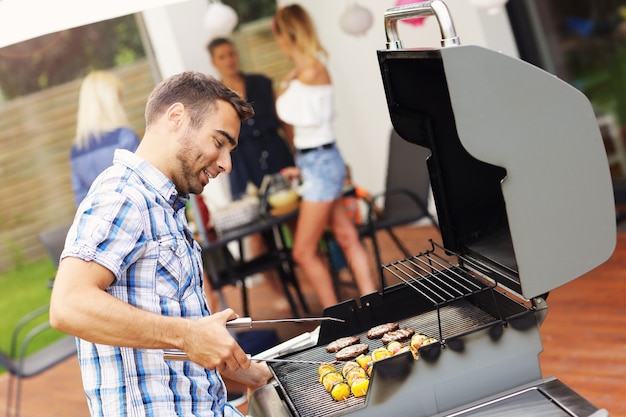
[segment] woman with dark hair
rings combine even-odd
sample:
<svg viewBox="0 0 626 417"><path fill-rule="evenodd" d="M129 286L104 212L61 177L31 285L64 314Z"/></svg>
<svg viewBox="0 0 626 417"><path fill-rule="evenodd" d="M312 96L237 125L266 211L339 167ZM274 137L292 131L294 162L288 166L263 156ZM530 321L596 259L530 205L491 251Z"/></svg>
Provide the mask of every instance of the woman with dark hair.
<svg viewBox="0 0 626 417"><path fill-rule="evenodd" d="M212 63L219 73L221 82L252 104L255 111L255 116L242 123L238 148L232 155L232 171L229 175L230 187L232 198L237 199L244 196L248 182L260 188L264 175L278 173L282 168L294 165L293 155L285 139L280 133L281 123L276 114L274 103L275 99L271 80L266 76L259 74L244 74L239 67L239 60L237 51L232 41L225 38L216 38L208 44L207 49L211 57Z"/></svg>
<svg viewBox="0 0 626 417"><path fill-rule="evenodd" d="M231 195L233 200L243 197L250 182L259 189L265 176L279 172L284 168L295 165L290 146L280 132L283 126L276 114L275 105L275 97L271 79L261 74L245 74L240 70L238 53L232 41L226 38L215 38L207 46L213 66L218 70L221 82L227 87L236 92L254 106L255 115L242 123L239 138L239 144L236 151L232 153L232 170L229 177ZM255 257L265 252L267 248L259 234L250 236L250 256ZM281 287L277 276L271 272L262 273L277 295L281 293ZM285 298L277 298L275 304L276 309L284 311L290 307Z"/></svg>

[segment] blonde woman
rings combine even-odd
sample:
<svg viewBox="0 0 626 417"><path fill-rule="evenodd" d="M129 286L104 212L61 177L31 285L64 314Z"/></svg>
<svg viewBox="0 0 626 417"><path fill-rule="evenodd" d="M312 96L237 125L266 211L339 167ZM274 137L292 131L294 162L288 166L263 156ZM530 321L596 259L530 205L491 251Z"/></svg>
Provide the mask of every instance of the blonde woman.
<svg viewBox="0 0 626 417"><path fill-rule="evenodd" d="M301 6L295 4L277 9L273 23L273 30L279 48L293 63L295 68L285 79L276 104L279 117L293 127L293 142L296 149L296 168L284 169L283 174L289 177L300 177L302 184L302 200L294 240L293 257L314 288L322 307L326 308L338 302L333 286L330 272L318 252L318 242L329 225L336 240L342 249L353 272L361 294L367 294L377 290L366 250L359 240L357 231L342 202L342 189L346 170L344 161L335 142L335 133L332 126L334 115L334 91L328 71L322 59L326 57L326 52L320 43L309 15Z"/></svg>
<svg viewBox="0 0 626 417"><path fill-rule="evenodd" d="M91 185L97 176L108 167L112 165L114 150L119 149L126 149L134 152L139 144L139 139L136 133L128 127L129 123L122 104L122 85L120 80L113 74L107 71L100 70L89 73L84 79L80 88L77 119L77 131L71 150L70 158L72 187L77 207L87 194Z"/></svg>

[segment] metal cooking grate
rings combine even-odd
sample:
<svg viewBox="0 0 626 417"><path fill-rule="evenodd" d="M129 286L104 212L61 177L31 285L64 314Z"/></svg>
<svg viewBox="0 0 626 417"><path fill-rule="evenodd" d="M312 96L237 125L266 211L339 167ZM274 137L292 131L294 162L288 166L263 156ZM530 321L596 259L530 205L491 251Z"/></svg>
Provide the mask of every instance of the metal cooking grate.
<svg viewBox="0 0 626 417"><path fill-rule="evenodd" d="M365 406L365 397L358 398L352 397L342 402L335 402L320 383L317 371L317 366L313 364L285 363L271 363L270 365L279 383L279 390L294 414L303 417L309 417L332 416L355 411ZM399 321L401 328L409 328L426 335L438 338L441 320L442 335L444 339L460 334L469 332L488 323L496 322L497 319L465 300L458 300L437 310L433 310L422 314ZM317 346L288 356L289 359L308 360L330 362L334 360L334 355L325 351L325 346ZM370 347L370 351L383 345L381 341L367 339L364 332L359 334L363 343L367 343Z"/></svg>
<svg viewBox="0 0 626 417"><path fill-rule="evenodd" d="M453 263L435 249L444 249L431 240L432 249L414 256L399 260L383 266L381 268L402 281L435 306L443 305L479 292L489 291L493 288L482 281L478 281L469 271Z"/></svg>

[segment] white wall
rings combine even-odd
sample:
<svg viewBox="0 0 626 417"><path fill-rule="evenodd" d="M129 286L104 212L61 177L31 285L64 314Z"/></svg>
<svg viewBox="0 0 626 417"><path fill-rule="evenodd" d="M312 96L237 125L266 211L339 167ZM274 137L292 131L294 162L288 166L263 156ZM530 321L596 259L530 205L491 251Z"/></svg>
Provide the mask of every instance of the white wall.
<svg viewBox="0 0 626 417"><path fill-rule="evenodd" d="M205 48L209 35L203 25L203 19L208 7L208 0L189 0L177 4L146 10L142 14L155 56L163 78L183 71L194 70L215 75L215 72L210 63Z"/></svg>
<svg viewBox="0 0 626 417"><path fill-rule="evenodd" d="M355 181L373 192L381 191L384 187L387 158L387 143L391 127L376 54L376 50L385 48L384 15L386 9L394 6L394 0L360 0L356 3L368 8L374 14L374 24L363 37L354 37L343 32L339 25L340 16L354 0L299 0L298 2L309 11L316 25L322 43L329 52L329 68L336 90L337 119L335 125L339 146L347 162L351 165ZM517 57L517 52L505 11L493 15L477 10L466 0L447 0L446 2L462 44L478 44ZM440 48L440 31L435 17L428 17L422 26L415 27L403 22L398 23L399 34L405 48L418 47ZM278 6L294 3L287 0L278 0Z"/></svg>
<svg viewBox="0 0 626 417"><path fill-rule="evenodd" d="M209 4L208 0L190 0L177 4L143 11L142 15L162 79L180 72L193 70L217 76L217 72L211 64L205 47L211 36L205 27L203 21ZM205 199L212 209L225 205L230 199L227 177L221 176L211 182L209 186L205 187Z"/></svg>

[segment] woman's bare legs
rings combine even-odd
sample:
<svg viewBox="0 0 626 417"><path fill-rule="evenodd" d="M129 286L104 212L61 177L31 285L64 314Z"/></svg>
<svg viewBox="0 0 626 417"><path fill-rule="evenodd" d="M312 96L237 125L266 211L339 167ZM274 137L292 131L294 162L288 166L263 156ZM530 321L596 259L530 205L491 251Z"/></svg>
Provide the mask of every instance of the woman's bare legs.
<svg viewBox="0 0 626 417"><path fill-rule="evenodd" d="M292 251L293 258L313 287L323 308L331 306L338 303L329 269L320 256L318 246L322 235L329 222L334 202L314 202L302 200L300 204L299 213Z"/></svg>
<svg viewBox="0 0 626 417"><path fill-rule="evenodd" d="M355 226L348 216L346 209L342 202L339 200L332 206L331 221L330 226L336 241L340 246L353 273L361 295L368 294L377 291L377 288L370 264L370 260L367 252L360 240Z"/></svg>

